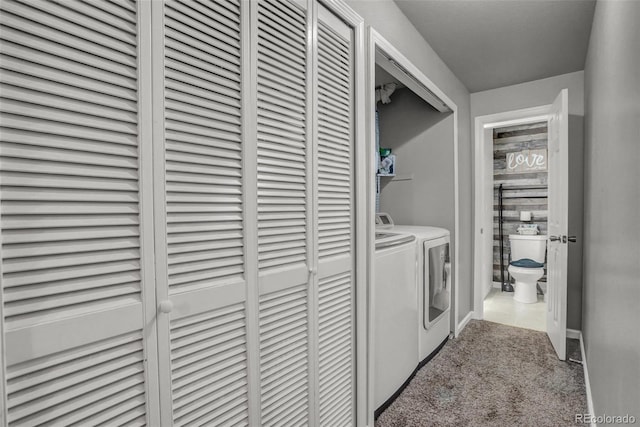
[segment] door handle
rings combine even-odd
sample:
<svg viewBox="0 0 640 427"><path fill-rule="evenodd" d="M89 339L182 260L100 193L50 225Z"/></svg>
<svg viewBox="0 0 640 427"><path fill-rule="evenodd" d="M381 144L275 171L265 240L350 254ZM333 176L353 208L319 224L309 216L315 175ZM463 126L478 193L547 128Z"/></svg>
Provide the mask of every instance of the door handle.
<svg viewBox="0 0 640 427"><path fill-rule="evenodd" d="M577 241L577 237L575 236L569 236L568 239L569 242L575 242Z"/></svg>
<svg viewBox="0 0 640 427"><path fill-rule="evenodd" d="M161 302L160 301L159 308L160 312L164 314L170 314L173 309L173 302L169 300L165 300Z"/></svg>
<svg viewBox="0 0 640 427"><path fill-rule="evenodd" d="M549 239L551 242L558 241L562 240L560 236L550 236Z"/></svg>

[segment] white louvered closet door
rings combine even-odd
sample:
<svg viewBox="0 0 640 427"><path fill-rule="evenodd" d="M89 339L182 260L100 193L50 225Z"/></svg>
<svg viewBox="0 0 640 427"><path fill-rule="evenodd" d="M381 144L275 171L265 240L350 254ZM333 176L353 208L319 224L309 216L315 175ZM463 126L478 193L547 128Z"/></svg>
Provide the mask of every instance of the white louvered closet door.
<svg viewBox="0 0 640 427"><path fill-rule="evenodd" d="M253 3L253 17L257 27L256 47L257 81L257 210L259 314L260 390L260 418L263 426L305 425L310 423L309 387L312 374L309 359L310 342L313 338L309 323L309 278L313 263L310 241L311 237L311 169L309 124L307 36L309 27L306 9L289 0L262 0Z"/></svg>
<svg viewBox="0 0 640 427"><path fill-rule="evenodd" d="M144 107L140 90L141 67L138 46L141 17L134 1L66 2L3 0L0 4L1 45L0 160L1 295L5 352L6 424L10 426L123 424L140 426L151 422L147 402L156 398L148 392L156 376L145 373L147 357L156 358L155 339L146 327L145 304L153 305L152 249L148 225L152 219L141 190L151 160L145 157L149 141L141 121Z"/></svg>
<svg viewBox="0 0 640 427"><path fill-rule="evenodd" d="M349 426L355 423L355 363L354 228L354 103L354 75L353 71L354 39L353 29L320 4L318 10L317 41L317 119L316 134L317 154L316 161L317 185L316 192L318 263L318 374L319 418L321 426Z"/></svg>
<svg viewBox="0 0 640 427"><path fill-rule="evenodd" d="M316 2L299 0L171 0L161 1L1 0L0 117L0 298L4 353L0 357L4 377L0 389L0 422L12 426L59 425L314 425L339 426L353 424L353 105L353 30Z"/></svg>
<svg viewBox="0 0 640 427"><path fill-rule="evenodd" d="M235 0L170 1L153 3L155 56L155 94L163 101L155 105L158 126L155 131L157 275L160 312L158 316L160 364L162 425L248 425L246 293L244 243L242 95L242 9L249 4Z"/></svg>

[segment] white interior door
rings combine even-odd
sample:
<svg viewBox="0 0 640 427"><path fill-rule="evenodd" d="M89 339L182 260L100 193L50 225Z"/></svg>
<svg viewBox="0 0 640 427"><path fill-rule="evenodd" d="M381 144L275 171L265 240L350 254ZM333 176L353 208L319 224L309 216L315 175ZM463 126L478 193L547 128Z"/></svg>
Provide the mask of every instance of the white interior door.
<svg viewBox="0 0 640 427"><path fill-rule="evenodd" d="M0 4L1 48L0 156L1 257L0 300L6 353L0 373L7 396L0 396L0 424L14 426L55 425L134 425L157 424L157 401L153 391L157 376L148 374L156 365L155 332L152 323L155 302L153 268L153 231L149 191L151 178L150 137L148 130L148 65L137 43L146 37L149 16L143 4L127 0L116 2L28 2L4 1Z"/></svg>
<svg viewBox="0 0 640 427"><path fill-rule="evenodd" d="M310 116L310 57L307 46L310 13L305 4L288 1L261 0L252 4L252 18L257 30L254 35L257 93L256 107L257 181L257 248L259 307L260 421L264 426L306 424L314 418L311 401L314 384L313 352L309 350L314 343L313 310L315 303L310 285L315 266L315 257L311 243L313 238L311 133Z"/></svg>
<svg viewBox="0 0 640 427"><path fill-rule="evenodd" d="M493 267L494 261L493 257L494 233L493 216L494 202L493 161L493 128L483 129L485 136L485 147L483 147L483 152L484 158L481 165L488 170L481 171L483 175L482 184L483 198L484 202L483 206L484 212L482 216L485 221L482 228L484 243L484 260L481 261L482 269L483 286L482 293L482 302L489 293L493 286ZM483 303L479 306L483 309Z"/></svg>
<svg viewBox="0 0 640 427"><path fill-rule="evenodd" d="M242 91L243 79L243 21L248 3L237 0L222 2L153 2L154 94L155 205L157 290L160 307L157 318L161 391L161 416L163 425L183 425L192 423L231 424L248 422L247 280L245 183Z"/></svg>
<svg viewBox="0 0 640 427"><path fill-rule="evenodd" d="M566 360L566 324L567 302L567 272L568 194L568 93L567 89L563 89L554 102L551 107L548 130L548 191L549 197L547 271L547 333L560 360Z"/></svg>
<svg viewBox="0 0 640 427"><path fill-rule="evenodd" d="M354 48L354 33L352 28L343 22L324 6L318 5L317 48L317 121L315 142L317 183L315 196L317 216L318 287L318 371L319 421L322 426L355 425L355 363L354 309L355 305L354 280L354 129Z"/></svg>

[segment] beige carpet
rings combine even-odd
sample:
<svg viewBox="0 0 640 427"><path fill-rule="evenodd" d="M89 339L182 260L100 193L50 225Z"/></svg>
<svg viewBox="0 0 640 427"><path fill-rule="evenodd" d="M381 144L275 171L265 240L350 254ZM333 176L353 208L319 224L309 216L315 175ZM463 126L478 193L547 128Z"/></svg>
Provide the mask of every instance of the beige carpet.
<svg viewBox="0 0 640 427"><path fill-rule="evenodd" d="M435 357L421 369L403 392L376 421L376 427L427 426L546 426L553 427L574 425L575 414L587 412L583 370L580 364L559 361L545 333L484 321L472 320L457 339L449 341ZM579 349L574 342L570 345L570 357L580 359Z"/></svg>

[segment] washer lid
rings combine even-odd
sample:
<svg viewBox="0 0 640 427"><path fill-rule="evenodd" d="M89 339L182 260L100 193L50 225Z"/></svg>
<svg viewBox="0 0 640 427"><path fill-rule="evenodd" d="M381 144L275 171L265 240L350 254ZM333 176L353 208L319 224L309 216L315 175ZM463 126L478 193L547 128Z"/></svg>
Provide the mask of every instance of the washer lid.
<svg viewBox="0 0 640 427"><path fill-rule="evenodd" d="M401 225L396 225L390 230L394 232L399 232L412 234L420 239L431 240L443 237L446 237L450 235L449 230L439 227L423 226Z"/></svg>
<svg viewBox="0 0 640 427"><path fill-rule="evenodd" d="M376 232L375 246L376 250L398 246L415 241L416 237L410 234L397 233L389 232Z"/></svg>

